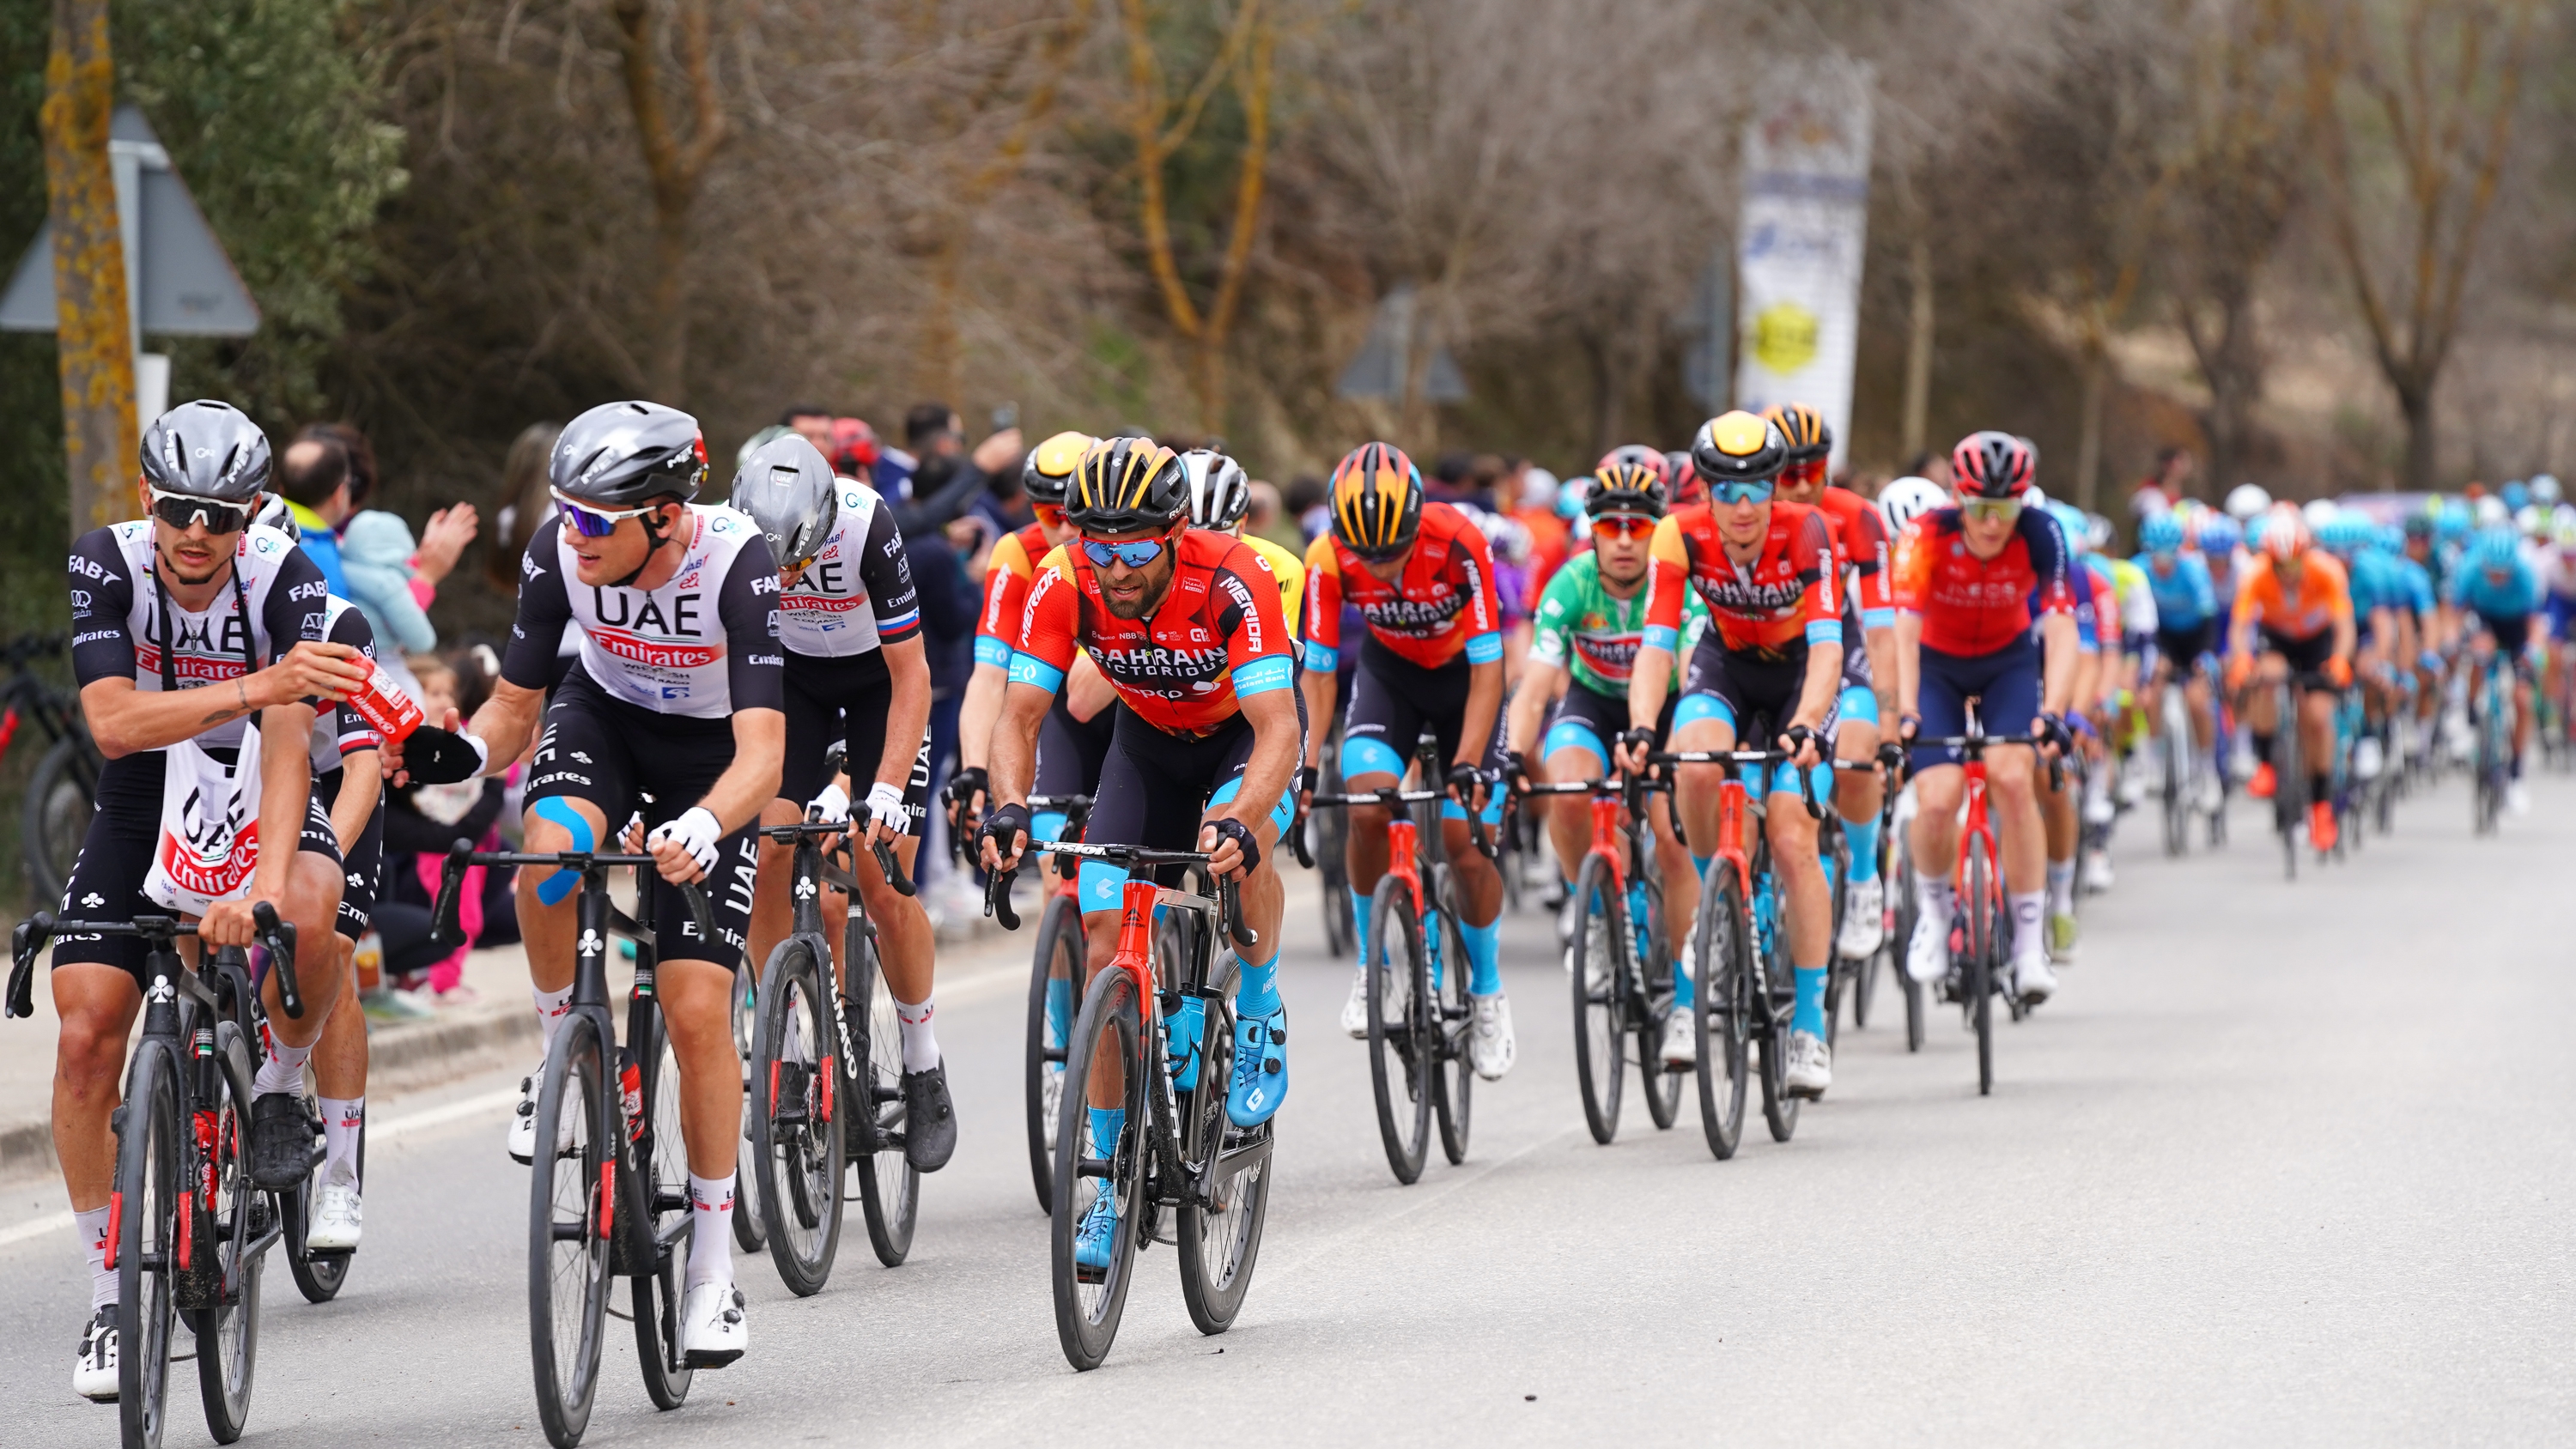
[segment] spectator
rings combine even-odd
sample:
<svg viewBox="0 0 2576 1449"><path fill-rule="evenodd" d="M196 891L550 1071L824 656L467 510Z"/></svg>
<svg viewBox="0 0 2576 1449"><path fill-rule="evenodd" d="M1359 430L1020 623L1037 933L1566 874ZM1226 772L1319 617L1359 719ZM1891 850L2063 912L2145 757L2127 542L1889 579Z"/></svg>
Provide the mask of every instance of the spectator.
<svg viewBox="0 0 2576 1449"><path fill-rule="evenodd" d="M937 798L956 763L959 713L965 686L973 667L973 638L981 603L980 573L972 573L942 526L934 525L903 537L919 598L925 649L933 689L930 724L932 797ZM937 919L956 919L975 911L971 881L949 880L945 852L936 836L926 839L916 861L916 872L926 880L944 885L945 895L926 896ZM943 812L932 810L927 825L932 832L944 831Z"/></svg>
<svg viewBox="0 0 2576 1449"><path fill-rule="evenodd" d="M380 661L408 692L419 695L400 654L427 652L437 640L425 613L438 583L449 573L477 530L477 513L471 504L461 502L432 514L418 543L398 514L362 508L376 490L373 450L361 432L345 423L307 426L297 441L329 441L343 449L349 471L348 498L353 511L338 527L341 570L350 592L345 596L365 614L381 645L389 645Z"/></svg>
<svg viewBox="0 0 2576 1449"><path fill-rule="evenodd" d="M1301 474L1291 480L1284 493L1284 506L1295 522L1307 545L1322 534L1330 525L1329 511L1326 506L1329 490L1324 480L1311 474Z"/></svg>
<svg viewBox="0 0 2576 1449"><path fill-rule="evenodd" d="M1425 496L1430 499L1455 504L1464 501L1468 492L1468 480L1474 461L1471 455L1461 452L1451 452L1439 456L1435 462L1432 475L1425 480Z"/></svg>
<svg viewBox="0 0 2576 1449"><path fill-rule="evenodd" d="M1035 515L1025 496L1022 467L1025 458L1015 457L990 474L987 492L975 500L972 506L972 513L987 520L991 526L986 535L990 539L995 540L1033 522Z"/></svg>
<svg viewBox="0 0 2576 1449"><path fill-rule="evenodd" d="M837 475L855 480L873 480L875 468L882 455L879 441L871 426L861 418L841 417L832 422L829 445L824 451Z"/></svg>
<svg viewBox="0 0 2576 1449"><path fill-rule="evenodd" d="M2165 511L2186 496L2186 486L2196 467L2196 460L2189 450L2178 446L2166 446L2156 454L2155 471L2137 484L2129 501L2129 511L2134 519L2142 519L2150 514Z"/></svg>
<svg viewBox="0 0 2576 1449"><path fill-rule="evenodd" d="M1532 612L1554 572L1567 561L1574 541L1567 523L1557 514L1558 479L1548 470L1524 465L1519 471L1518 493L1510 516L1528 532L1530 539L1530 593L1526 603Z"/></svg>
<svg viewBox="0 0 2576 1449"><path fill-rule="evenodd" d="M490 584L505 593L515 595L520 577L520 564L530 538L555 511L550 488L549 465L553 445L561 430L561 424L542 421L523 430L513 442L505 459L496 518L496 533L485 567Z"/></svg>
<svg viewBox="0 0 2576 1449"><path fill-rule="evenodd" d="M829 410L818 405L796 404L784 409L777 425L802 435L827 457L831 455L835 418Z"/></svg>
<svg viewBox="0 0 2576 1449"><path fill-rule="evenodd" d="M477 999L461 978L468 949L518 940L510 872L470 868L460 900L459 920L469 943L448 953L430 942L430 908L439 885L445 852L460 837L484 849L499 848L498 824L510 786L522 767L514 765L507 772L449 785L407 785L387 790L385 818L385 898L376 909L375 926L383 938L384 972L414 999L456 1006ZM441 712L452 706L468 716L488 699L496 672L487 661L489 650L465 649L443 656L417 656L409 662L426 710Z"/></svg>
<svg viewBox="0 0 2576 1449"><path fill-rule="evenodd" d="M906 415L905 430L908 453L901 492L877 484L893 508L899 532L908 537L942 527L966 514L977 497L988 491L991 477L1007 467L1022 454L1022 436L1017 428L1005 428L985 438L969 455L965 447L962 418L946 403L930 402L916 405ZM882 481L885 460L881 458L879 472Z"/></svg>
<svg viewBox="0 0 2576 1449"><path fill-rule="evenodd" d="M1254 479L1249 486L1249 501L1245 518L1246 532L1266 539L1302 558L1308 542L1296 522L1288 516L1278 487L1266 481Z"/></svg>
<svg viewBox="0 0 2576 1449"><path fill-rule="evenodd" d="M351 597L343 571L337 530L350 514L350 470L347 452L335 441L307 437L290 444L279 464L278 485L297 527L300 545L321 571L332 594L344 599Z"/></svg>

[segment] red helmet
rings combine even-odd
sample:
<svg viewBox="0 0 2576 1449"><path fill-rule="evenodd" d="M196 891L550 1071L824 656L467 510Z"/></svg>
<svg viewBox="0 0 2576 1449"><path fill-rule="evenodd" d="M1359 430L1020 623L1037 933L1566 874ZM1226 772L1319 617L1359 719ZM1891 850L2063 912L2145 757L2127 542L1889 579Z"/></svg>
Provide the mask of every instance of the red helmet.
<svg viewBox="0 0 2576 1449"><path fill-rule="evenodd" d="M880 450L877 437L868 423L854 416L834 419L831 431L830 461L835 471L843 476L862 477L879 460Z"/></svg>
<svg viewBox="0 0 2576 1449"><path fill-rule="evenodd" d="M1983 430L1960 441L1951 456L1952 488L1961 497L2018 498L2028 491L2035 480L2036 452L2025 439L1999 430Z"/></svg>

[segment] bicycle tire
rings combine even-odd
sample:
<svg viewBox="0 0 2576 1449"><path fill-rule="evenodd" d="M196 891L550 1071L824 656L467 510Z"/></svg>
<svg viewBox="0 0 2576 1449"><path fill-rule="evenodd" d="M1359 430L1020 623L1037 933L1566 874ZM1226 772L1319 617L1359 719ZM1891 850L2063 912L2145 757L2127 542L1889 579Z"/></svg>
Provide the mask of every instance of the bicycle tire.
<svg viewBox="0 0 2576 1449"><path fill-rule="evenodd" d="M898 1267L906 1260L917 1223L920 1174L906 1159L898 1130L904 1125L900 1031L890 991L883 990L873 941L859 916L851 917L845 951L852 1020L863 1029L850 1045L854 1080L850 1108L873 1113L873 1133L854 1166L860 1185L863 1218L872 1248L883 1266Z"/></svg>
<svg viewBox="0 0 2576 1449"><path fill-rule="evenodd" d="M53 743L31 774L22 805L22 838L34 898L42 904L61 901L93 814L99 763L95 748L83 733L76 732Z"/></svg>
<svg viewBox="0 0 2576 1449"><path fill-rule="evenodd" d="M1180 1278L1184 1303L1196 1328L1210 1336L1230 1329L1249 1290L1265 1226L1271 1174L1266 1156L1220 1183L1209 1183L1216 1201L1202 1206L1193 1191L1184 1193L1176 1212L1176 1237L1180 1251ZM1225 1084L1230 1080L1235 1019L1227 993L1206 999L1203 1041L1205 1045L1198 1085L1185 1099L1192 1121L1184 1161L1203 1161L1268 1140L1272 1130L1268 1124L1252 1129L1235 1129L1225 1115ZM1211 988L1223 993L1222 980L1211 982Z"/></svg>
<svg viewBox="0 0 2576 1449"><path fill-rule="evenodd" d="M1891 917L1886 949L1891 982L1899 991L1904 1009L1906 1045L1908 1053L1920 1052L1924 1041L1927 991L1923 983L1917 982L1908 968L1911 941L1921 913L1914 868L1904 838L1911 822L1893 823L1888 833L1897 838L1889 849L1890 864L1888 868Z"/></svg>
<svg viewBox="0 0 2576 1449"><path fill-rule="evenodd" d="M844 1122L836 1100L843 1068L834 1049L840 1038L837 995L808 938L792 936L778 943L762 973L761 1008L755 1033L749 1116L754 1124L751 1163L766 1250L790 1291L801 1298L819 1292L830 1277L846 1212L841 1186L846 1154Z"/></svg>
<svg viewBox="0 0 2576 1449"><path fill-rule="evenodd" d="M754 1170L758 1153L754 1129L754 1101L755 1049L761 1000L753 971L739 971L729 1003L730 1027L741 1067L743 1112L737 1151L737 1192L732 1224L736 1247L746 1254L761 1254L766 1248L763 1175Z"/></svg>
<svg viewBox="0 0 2576 1449"><path fill-rule="evenodd" d="M1574 965L1570 974L1578 1087L1587 1127L1595 1142L1606 1146L1615 1139L1623 1094L1628 964L1621 943L1625 930L1624 909L1606 861L1588 854L1579 868L1575 889L1575 931L1570 949ZM1592 923L1601 920L1600 942L1609 960L1595 963Z"/></svg>
<svg viewBox="0 0 2576 1449"><path fill-rule="evenodd" d="M602 1210L607 1210L615 1109L607 1090L604 1048L596 1020L582 1011L568 1016L542 1068L534 1125L542 1164L531 1166L529 1287L532 1364L541 1426L555 1449L573 1449L581 1440L596 1400L609 1297L609 1247ZM571 1150L549 1150L570 1121Z"/></svg>
<svg viewBox="0 0 2576 1449"><path fill-rule="evenodd" d="M2162 801L2165 852L2170 859L2188 855L2190 830L2190 783L2192 752L2188 708L2179 711L2169 705L2162 710L2164 779ZM2179 682L2170 682L2165 687L2166 698L2178 697L2182 687Z"/></svg>
<svg viewBox="0 0 2576 1449"><path fill-rule="evenodd" d="M1648 915L1641 931L1632 929L1631 937L1642 934L1649 951L1637 966L1631 1009L1643 1094L1652 1124L1660 1131L1672 1128L1678 1119L1684 1074L1664 1066L1661 1053L1664 1033L1674 1025L1669 1005L1674 968L1667 939L1661 878L1651 870L1643 883Z"/></svg>
<svg viewBox="0 0 2576 1449"><path fill-rule="evenodd" d="M1391 874L1381 879L1374 893L1371 923L1376 940L1369 956L1377 965L1365 974L1372 1089L1387 1162L1399 1183L1410 1185L1419 1180L1427 1154L1433 1105L1433 1039L1429 1024L1428 981L1420 923L1409 891L1400 879ZM1403 985L1393 1001L1388 998L1400 968Z"/></svg>
<svg viewBox="0 0 2576 1449"><path fill-rule="evenodd" d="M1723 857L1713 860L1703 878L1700 905L1693 932L1697 1002L1691 1021L1697 1055L1695 1073L1704 1135L1715 1158L1728 1161L1740 1146L1746 1105L1751 1002L1747 961L1750 926L1735 866Z"/></svg>
<svg viewBox="0 0 2576 1449"><path fill-rule="evenodd" d="M1838 1044L1839 1019L1852 968L1838 949L1849 908L1848 889L1850 865L1849 845L1838 813L1828 808L1826 823L1819 828L1831 836L1831 851L1824 861L1830 911L1825 1004L1826 1040L1829 1049Z"/></svg>
<svg viewBox="0 0 2576 1449"><path fill-rule="evenodd" d="M1429 1021L1432 1029L1433 1107L1444 1155L1451 1165L1463 1165L1468 1150L1475 1079L1470 1051L1474 1008L1469 996L1470 974L1459 919L1454 879L1448 865L1435 866L1432 891L1440 906L1438 913L1441 947L1435 958L1441 974L1431 988Z"/></svg>
<svg viewBox="0 0 2576 1449"><path fill-rule="evenodd" d="M1073 1368L1084 1372L1102 1363L1115 1340L1134 1273L1143 1228L1145 1141L1149 1133L1147 1055L1141 1005L1133 976L1124 969L1097 972L1085 997L1067 1053L1067 1081L1089 1083L1104 1039L1119 1067L1126 1128L1099 1171L1085 1173L1081 1148L1086 1135L1088 1092L1067 1091L1060 1105L1055 1172L1056 1201L1050 1214L1051 1278L1059 1344ZM1107 1267L1088 1283L1074 1258L1080 1227L1095 1197L1105 1189L1122 1205Z"/></svg>
<svg viewBox="0 0 2576 1449"><path fill-rule="evenodd" d="M2276 826L2284 851L2285 879L2296 879L2298 849L2307 782L2301 736L2300 699L2295 689L2284 684L2276 700L2276 727L2273 750L2275 765L2274 799Z"/></svg>
<svg viewBox="0 0 2576 1449"><path fill-rule="evenodd" d="M1761 1097L1766 1126L1775 1143L1787 1143L1795 1133L1801 1100L1787 1092L1785 1081L1787 1043L1791 1033L1787 1008L1794 1003L1794 974L1786 959L1785 904L1775 886L1774 907L1784 915L1775 925L1772 949L1765 953L1755 977L1760 1030L1755 1041L1759 1049Z"/></svg>
<svg viewBox="0 0 2576 1449"><path fill-rule="evenodd" d="M629 1162L635 1176L635 1189L626 1200L640 1207L639 1236L653 1245L650 1257L635 1264L629 1279L631 1316L641 1372L649 1400L661 1411L677 1410L686 1400L695 1371L682 1352L680 1316L694 1216L684 1142L679 1069L665 1022L657 1008L645 1014L645 1034L635 1045L641 1093L647 1112L647 1130L630 1139ZM630 1023L638 1015L630 1005Z"/></svg>
<svg viewBox="0 0 2576 1449"><path fill-rule="evenodd" d="M1070 1009L1060 1028L1049 1005L1054 982L1062 980L1068 1006L1075 1000L1074 989L1084 976L1088 948L1078 904L1070 896L1051 896L1042 915L1032 960L1027 1006L1025 1042L1025 1104L1031 1174L1042 1212L1052 1211L1055 1113L1049 1110L1051 1092L1060 1099L1064 1079L1065 1035L1071 1030Z"/></svg>
<svg viewBox="0 0 2576 1449"><path fill-rule="evenodd" d="M205 1226L194 1246L193 1262L206 1272L214 1303L185 1314L195 1340L200 1395L210 1434L220 1444L236 1443L246 1428L254 1379L265 1252L252 1249L273 1207L270 1196L252 1182L249 1155L249 1110L254 1085L249 1053L236 1022L219 1021L209 1075L215 1087L215 1101L193 1103L199 1127L216 1145L216 1162L198 1164L198 1171L211 1180L216 1198L210 1210L194 1214Z"/></svg>
<svg viewBox="0 0 2576 1449"><path fill-rule="evenodd" d="M312 1172L292 1192L279 1195L285 1221L284 1245L292 1279L307 1301L316 1304L332 1300L345 1284L354 1259L354 1249L315 1253L304 1247L310 1224L310 1207L325 1169L323 1155L317 1152ZM365 1179L367 1127L362 1116L356 1157L361 1183Z"/></svg>
<svg viewBox="0 0 2576 1449"><path fill-rule="evenodd" d="M182 1189L182 1128L179 1120L177 1054L167 1042L148 1039L139 1045L128 1077L124 1104L116 1109L118 1144L116 1177L119 1362L119 1416L123 1442L130 1449L157 1449L167 1420L166 1388L175 1310L172 1277L178 1194Z"/></svg>
<svg viewBox="0 0 2576 1449"><path fill-rule="evenodd" d="M1965 943L1968 956L1968 1008L1976 1041L1980 1096L1991 1093L1993 1077L1993 1036L1992 999L1996 989L1995 971L2001 960L2000 928L2002 924L1996 906L1994 864L1983 836L1965 841L1964 901L1968 924Z"/></svg>

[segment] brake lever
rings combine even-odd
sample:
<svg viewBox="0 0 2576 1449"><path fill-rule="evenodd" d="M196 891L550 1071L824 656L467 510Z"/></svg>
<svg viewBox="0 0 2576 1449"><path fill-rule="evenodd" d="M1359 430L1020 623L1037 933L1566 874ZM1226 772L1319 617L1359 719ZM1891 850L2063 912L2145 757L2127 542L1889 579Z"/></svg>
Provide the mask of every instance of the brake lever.
<svg viewBox="0 0 2576 1449"><path fill-rule="evenodd" d="M439 890L433 905L431 941L444 951L451 951L466 943L459 916L463 879L469 864L472 842L460 838L453 843L442 866Z"/></svg>
<svg viewBox="0 0 2576 1449"><path fill-rule="evenodd" d="M281 920L273 904L263 901L254 904L254 927L268 951L271 965L278 981L280 1006L289 1018L300 1020L305 1013L295 966L297 931L296 925Z"/></svg>
<svg viewBox="0 0 2576 1449"><path fill-rule="evenodd" d="M985 891L986 913L998 921L1006 930L1017 931L1021 920L1013 909L1009 898L1011 885L1017 874L1017 867L989 871Z"/></svg>
<svg viewBox="0 0 2576 1449"><path fill-rule="evenodd" d="M916 887L903 871L889 842L881 840L873 843L873 850L881 871L887 881L900 896L910 897L916 895Z"/></svg>
<svg viewBox="0 0 2576 1449"><path fill-rule="evenodd" d="M32 975L35 957L40 953L52 934L53 919L50 913L40 912L33 917L18 924L13 931L13 969L8 982L5 1011L8 1017L23 1018L32 1016Z"/></svg>

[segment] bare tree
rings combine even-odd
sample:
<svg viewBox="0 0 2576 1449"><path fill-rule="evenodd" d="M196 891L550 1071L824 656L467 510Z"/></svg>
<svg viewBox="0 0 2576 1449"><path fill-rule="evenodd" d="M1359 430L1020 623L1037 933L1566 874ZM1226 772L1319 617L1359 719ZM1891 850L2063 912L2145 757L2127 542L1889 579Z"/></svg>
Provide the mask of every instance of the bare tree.
<svg viewBox="0 0 2576 1449"><path fill-rule="evenodd" d="M115 92L107 0L53 0L52 32L40 115L49 200L60 373L73 530L80 533L130 515L133 499L127 481L139 445L126 266L108 142Z"/></svg>
<svg viewBox="0 0 2576 1449"><path fill-rule="evenodd" d="M650 295L648 377L655 398L676 406L685 404L689 331L687 281L693 213L709 163L731 129L714 77L707 0L672 0L679 22L672 56L664 55L664 35L656 0L615 0L611 12L621 36L621 59L628 101L651 186L654 216L654 272ZM688 115L684 135L665 111L665 69L676 57Z"/></svg>

